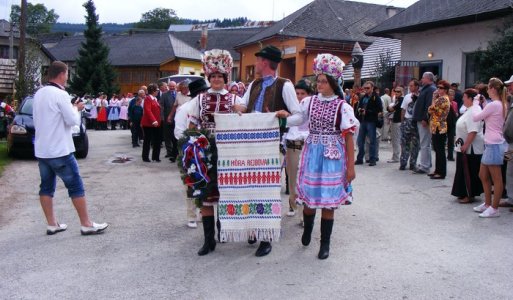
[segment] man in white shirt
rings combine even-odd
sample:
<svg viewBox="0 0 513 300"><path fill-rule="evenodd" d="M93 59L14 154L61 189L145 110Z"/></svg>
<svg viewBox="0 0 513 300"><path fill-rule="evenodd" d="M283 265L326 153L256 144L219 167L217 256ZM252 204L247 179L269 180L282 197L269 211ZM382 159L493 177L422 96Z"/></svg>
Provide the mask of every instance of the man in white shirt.
<svg viewBox="0 0 513 300"><path fill-rule="evenodd" d="M406 166L409 160L410 165L409 166L410 170L414 170L417 163L418 154L420 149L419 135L416 121L413 120L413 110L420 86L419 80L414 79L410 81L408 88L409 88L410 93L404 97L401 107L401 148L400 165L399 170L406 170Z"/></svg>
<svg viewBox="0 0 513 300"><path fill-rule="evenodd" d="M274 46L270 45L263 48L255 54L256 58L255 70L261 77L250 84L242 99L242 105L234 105L233 109L236 111L249 113L254 112L258 113L275 112L280 121L280 128L284 131L285 127L298 126L303 123L303 117L300 105L296 95L294 85L287 79L279 77L275 74L282 57L281 50ZM272 249L271 243L267 240L262 240L255 254L258 257L268 255ZM250 239L248 242L253 243Z"/></svg>
<svg viewBox="0 0 513 300"><path fill-rule="evenodd" d="M66 187L79 216L82 235L98 234L102 232L108 227L107 223L98 224L91 221L88 214L84 188L76 160L73 154L75 149L72 137L72 126L80 126L80 112L85 107L81 101L72 106L70 96L64 89L68 76L67 65L59 61L54 61L48 70L48 85L38 90L34 97L33 110L33 115L35 130L35 155L38 160L41 179L40 192L40 202L47 221L47 234L50 235L67 230L67 224L58 224L53 209L53 198L56 186L56 175L62 179Z"/></svg>

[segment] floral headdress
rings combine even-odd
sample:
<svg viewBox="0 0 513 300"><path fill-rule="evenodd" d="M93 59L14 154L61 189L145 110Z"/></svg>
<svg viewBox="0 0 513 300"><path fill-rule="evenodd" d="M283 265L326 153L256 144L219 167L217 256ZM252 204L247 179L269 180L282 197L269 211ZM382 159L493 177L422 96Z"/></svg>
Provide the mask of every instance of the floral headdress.
<svg viewBox="0 0 513 300"><path fill-rule="evenodd" d="M323 74L332 76L336 79L343 78L343 69L345 65L343 61L338 57L328 53L323 53L325 54L320 54L314 59L313 64L313 70L315 75Z"/></svg>
<svg viewBox="0 0 513 300"><path fill-rule="evenodd" d="M233 59L230 54L228 50L215 49L207 51L202 55L202 59L203 69L207 77L211 74L216 73L220 73L229 75L233 66Z"/></svg>

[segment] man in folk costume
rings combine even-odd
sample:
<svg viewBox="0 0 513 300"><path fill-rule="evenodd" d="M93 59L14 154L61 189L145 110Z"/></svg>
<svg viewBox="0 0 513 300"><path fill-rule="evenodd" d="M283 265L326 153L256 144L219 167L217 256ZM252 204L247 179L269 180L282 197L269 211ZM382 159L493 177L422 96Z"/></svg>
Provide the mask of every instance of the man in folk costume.
<svg viewBox="0 0 513 300"><path fill-rule="evenodd" d="M175 135L177 139L182 138L186 135L185 131L188 129L195 129L206 130L211 134L215 133L216 127L214 114L222 114L234 112L233 108L235 104L241 104L241 98L228 92L224 87L228 82L229 77L233 64L233 60L230 54L227 50L213 49L204 53L202 60L204 72L208 79L211 87L205 92L201 93L185 104L181 108L181 112L176 114L175 121ZM209 179L207 191L205 195L200 196L202 220L205 240L203 245L198 252L200 256L208 254L210 251L214 251L216 246L215 235L215 227L214 206L219 202L219 192L217 184L217 157L215 145L211 144L210 149L212 154L207 175ZM197 191L193 188L188 196L195 196ZM186 155L184 155L183 165L188 164ZM197 169L201 169L201 165L198 165Z"/></svg>
<svg viewBox="0 0 513 300"><path fill-rule="evenodd" d="M284 133L285 126L297 126L302 124L303 118L300 105L297 99L293 83L288 79L279 77L275 74L282 59L282 53L277 47L270 45L263 48L255 54L256 58L255 70L260 77L251 83L242 99L243 105L234 107L236 111L248 113L259 113L276 112L276 116L280 119L280 127ZM264 256L270 253L272 249L271 240L262 240L256 252L256 256ZM247 241L254 244L254 240Z"/></svg>

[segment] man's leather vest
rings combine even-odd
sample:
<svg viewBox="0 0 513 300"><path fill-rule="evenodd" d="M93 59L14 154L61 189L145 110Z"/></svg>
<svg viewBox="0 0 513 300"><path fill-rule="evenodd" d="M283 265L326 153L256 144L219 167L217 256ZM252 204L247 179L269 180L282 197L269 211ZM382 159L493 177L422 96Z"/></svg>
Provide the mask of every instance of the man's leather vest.
<svg viewBox="0 0 513 300"><path fill-rule="evenodd" d="M262 112L273 112L281 110L288 110L287 105L286 107L282 94L284 83L289 80L278 76L271 86L267 87L264 93L264 99L262 108ZM247 114L255 111L256 102L259 95L262 89L263 79L256 79L252 84L250 92L249 100L247 108Z"/></svg>

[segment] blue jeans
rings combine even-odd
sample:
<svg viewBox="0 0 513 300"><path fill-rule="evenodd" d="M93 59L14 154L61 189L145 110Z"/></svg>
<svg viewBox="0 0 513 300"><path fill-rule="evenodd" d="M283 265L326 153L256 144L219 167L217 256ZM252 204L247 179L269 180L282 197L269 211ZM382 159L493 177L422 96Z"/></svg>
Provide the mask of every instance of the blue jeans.
<svg viewBox="0 0 513 300"><path fill-rule="evenodd" d="M83 197L85 193L82 180L80 176L77 162L73 154L70 154L65 156L56 158L38 158L38 162L41 180L39 196L49 196L53 198L56 187L56 178L57 176L62 179L68 191L69 197L72 198Z"/></svg>
<svg viewBox="0 0 513 300"><path fill-rule="evenodd" d="M369 162L376 162L377 158L376 157L376 123L374 122L363 121L361 122L357 142L359 150L357 157L357 161L363 161L365 153L365 140L368 135L369 139Z"/></svg>

